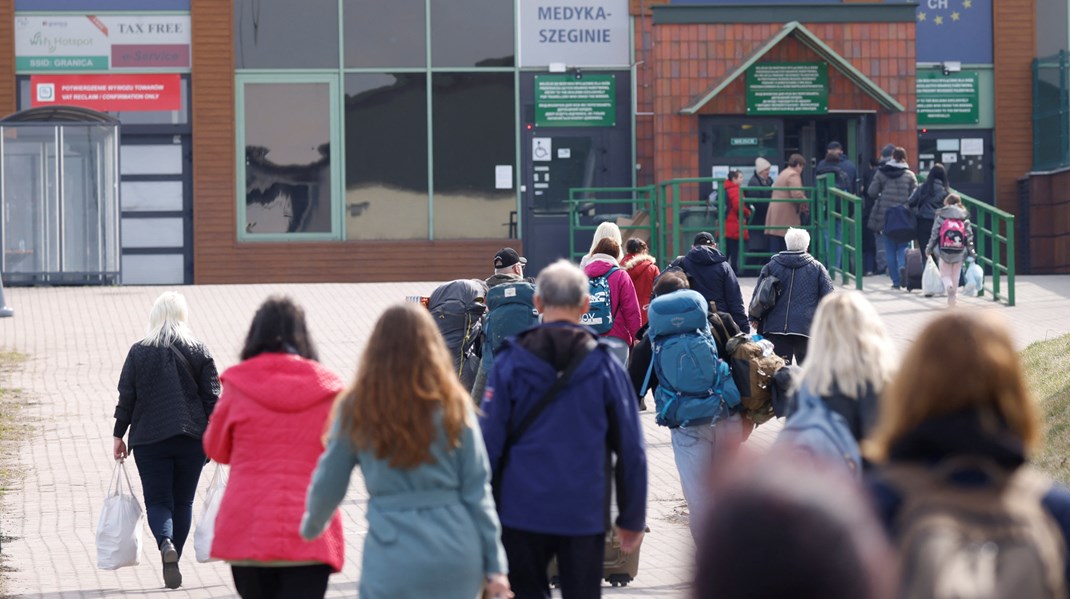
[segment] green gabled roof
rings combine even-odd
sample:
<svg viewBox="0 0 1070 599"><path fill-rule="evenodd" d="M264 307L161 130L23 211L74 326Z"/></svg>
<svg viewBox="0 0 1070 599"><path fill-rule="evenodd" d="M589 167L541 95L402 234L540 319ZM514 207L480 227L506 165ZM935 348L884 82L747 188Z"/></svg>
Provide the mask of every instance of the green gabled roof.
<svg viewBox="0 0 1070 599"><path fill-rule="evenodd" d="M693 115L742 75L779 43L789 36L793 36L802 43L814 51L884 107L889 110L901 112L906 110L893 96L884 90L799 22L794 21L784 25L780 31L750 55L748 59L720 79L715 85L702 95L694 99L691 104L681 110L682 114Z"/></svg>

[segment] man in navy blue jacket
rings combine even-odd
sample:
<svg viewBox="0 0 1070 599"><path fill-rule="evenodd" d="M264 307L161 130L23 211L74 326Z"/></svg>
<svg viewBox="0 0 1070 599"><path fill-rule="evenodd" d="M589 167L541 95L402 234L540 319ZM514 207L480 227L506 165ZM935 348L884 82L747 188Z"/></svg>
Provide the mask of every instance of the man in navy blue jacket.
<svg viewBox="0 0 1070 599"><path fill-rule="evenodd" d="M536 282L535 303L543 322L505 341L496 356L482 405L481 426L493 472L498 475L495 489L503 531L502 538L509 560L511 588L518 599L551 597L546 570L553 555L557 557L563 598L600 597L605 535L610 522L609 495L614 481L619 514L616 521L625 553L637 551L645 528L647 465L638 410L626 371L591 329L577 324L588 309L588 279L581 270L563 260L543 269ZM514 432L567 369L572 372L557 394L518 436ZM609 470L611 454L616 455L615 474ZM501 470L503 455L509 456ZM512 432L513 442L506 447Z"/></svg>
<svg viewBox="0 0 1070 599"><path fill-rule="evenodd" d="M707 232L700 232L695 236L691 250L684 256L677 258L669 267L682 269L687 276L691 288L701 293L708 302L714 302L718 311L728 312L739 327L742 332L748 332L750 327L744 306L740 287L737 279L727 261L727 257L718 250L713 235Z"/></svg>

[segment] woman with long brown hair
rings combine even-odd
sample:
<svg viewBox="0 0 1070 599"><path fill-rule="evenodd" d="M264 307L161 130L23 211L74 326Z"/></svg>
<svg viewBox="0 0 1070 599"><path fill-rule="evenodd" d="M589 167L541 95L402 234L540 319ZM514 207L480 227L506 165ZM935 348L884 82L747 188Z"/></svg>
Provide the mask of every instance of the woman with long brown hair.
<svg viewBox="0 0 1070 599"><path fill-rule="evenodd" d="M354 384L338 398L326 446L309 487L301 533L307 540L319 536L345 495L353 468L360 465L370 498L367 511L369 533L365 541L359 594L364 599L383 597L431 597L469 599L477 597L484 585L491 596L510 597L505 553L500 540L501 531L490 490L489 465L480 429L472 410L470 396L458 381L448 352L429 312L416 304L399 304L388 309L377 322L361 359Z"/></svg>

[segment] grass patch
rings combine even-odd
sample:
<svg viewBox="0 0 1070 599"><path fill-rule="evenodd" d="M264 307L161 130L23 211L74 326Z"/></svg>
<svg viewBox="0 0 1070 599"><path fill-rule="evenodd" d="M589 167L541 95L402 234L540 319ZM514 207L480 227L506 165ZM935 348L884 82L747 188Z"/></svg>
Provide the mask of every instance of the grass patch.
<svg viewBox="0 0 1070 599"><path fill-rule="evenodd" d="M1070 484L1070 334L1054 339L1033 344L1020 353L1029 388L1034 396L1040 403L1046 427L1046 439L1042 450L1035 461L1036 465L1064 484Z"/></svg>

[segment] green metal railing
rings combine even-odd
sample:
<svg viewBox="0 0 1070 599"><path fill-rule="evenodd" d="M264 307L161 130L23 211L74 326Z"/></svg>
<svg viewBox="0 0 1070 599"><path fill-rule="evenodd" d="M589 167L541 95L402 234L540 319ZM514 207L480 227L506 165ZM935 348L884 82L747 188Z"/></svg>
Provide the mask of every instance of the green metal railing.
<svg viewBox="0 0 1070 599"><path fill-rule="evenodd" d="M985 268L986 274L985 287L980 291L990 293L993 301L1005 300L1008 306L1015 306L1016 257L1015 252L1015 216L969 196L952 190L952 193L958 194L971 214L971 221L978 264ZM1006 290L1004 293L1002 277L1006 276Z"/></svg>
<svg viewBox="0 0 1070 599"><path fill-rule="evenodd" d="M863 221L864 201L858 196L842 191L835 186L835 174L829 173L816 178L816 187L818 200L816 212L819 223L818 248L814 253L827 268L834 281L838 278L843 285L853 282L854 287L859 290L863 289L864 266L863 261L863 237L865 230Z"/></svg>
<svg viewBox="0 0 1070 599"><path fill-rule="evenodd" d="M601 222L611 221L616 222L623 218L631 219L632 224L618 224L625 238L629 237L627 232L636 231L651 240L651 247L655 247L655 242L658 238L658 227L659 213L654 186L639 187L579 188L569 189L569 255L571 260L577 261L589 251L588 247L577 248L577 234L584 231L594 232ZM611 212L602 212L600 208L609 208L617 210L624 205L630 206L628 213ZM642 223L644 214L646 223Z"/></svg>
<svg viewBox="0 0 1070 599"><path fill-rule="evenodd" d="M1033 60L1032 66L1033 70L1033 170L1039 171L1056 169L1070 165L1070 54L1061 50L1058 54Z"/></svg>

